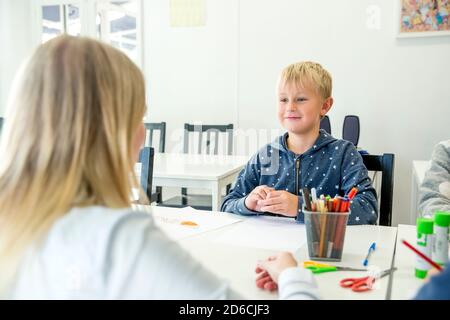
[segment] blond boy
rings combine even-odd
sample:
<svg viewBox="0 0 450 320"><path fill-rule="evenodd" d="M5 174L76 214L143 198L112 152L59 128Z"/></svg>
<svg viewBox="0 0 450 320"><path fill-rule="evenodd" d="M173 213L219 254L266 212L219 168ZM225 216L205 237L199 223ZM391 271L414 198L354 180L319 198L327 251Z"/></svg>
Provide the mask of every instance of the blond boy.
<svg viewBox="0 0 450 320"><path fill-rule="evenodd" d="M337 139L320 129L320 121L329 111L333 105L331 76L320 64L312 62L300 62L288 66L281 73L277 87L278 109L278 119L287 132L259 150L250 160L237 179L234 189L227 195L222 204L221 210L246 215L269 213L298 218L296 219L303 222L302 203L302 188L316 188L318 194L344 196L354 187L358 188L358 192L352 202L349 224L374 224L377 219L377 201L376 194L361 157L353 144L347 141Z"/></svg>

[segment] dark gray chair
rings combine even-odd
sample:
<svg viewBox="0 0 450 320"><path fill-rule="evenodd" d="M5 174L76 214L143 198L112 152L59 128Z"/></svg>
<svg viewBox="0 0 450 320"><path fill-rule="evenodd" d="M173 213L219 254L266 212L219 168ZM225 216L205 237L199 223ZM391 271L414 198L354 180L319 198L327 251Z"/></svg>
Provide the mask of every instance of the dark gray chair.
<svg viewBox="0 0 450 320"><path fill-rule="evenodd" d="M166 126L166 122L162 122L160 123L144 123L146 130L146 136L144 145L149 147L153 147L153 139L155 131L159 131L159 138L158 153L165 153ZM157 185L155 189L152 193L150 200L151 202L155 201L158 203L162 203L162 187Z"/></svg>
<svg viewBox="0 0 450 320"><path fill-rule="evenodd" d="M382 155L362 155L362 157L364 164L369 171L382 171L382 177L381 190L379 200L380 205L379 220L379 224L385 226L392 226L392 210L393 200L394 180L394 176L395 154L386 153Z"/></svg>
<svg viewBox="0 0 450 320"><path fill-rule="evenodd" d="M183 153L195 153L190 151L190 136L196 133L198 136L198 140L196 144L198 148L197 153L200 154L213 154L217 155L219 150L219 135L222 134L226 135L227 145L226 154L231 155L233 151L233 132L234 128L233 124L223 125L195 125L185 123L184 128ZM181 192L181 196L177 196L162 202L160 205L179 208L189 206L199 210L212 210L212 195L200 195L188 194L186 188L182 188ZM231 185L227 185L226 191L227 195L231 189ZM214 140L214 149L211 145Z"/></svg>
<svg viewBox="0 0 450 320"><path fill-rule="evenodd" d="M343 129L342 138L353 143L356 148L358 145L360 133L360 126L359 117L355 115L347 115L344 119L343 125Z"/></svg>
<svg viewBox="0 0 450 320"><path fill-rule="evenodd" d="M143 147L140 152L139 157L139 163L141 163L141 167L140 184L146 195L149 201L150 201L152 194L153 167L154 161L154 149L150 147Z"/></svg>
<svg viewBox="0 0 450 320"><path fill-rule="evenodd" d="M144 145L147 146L153 146L153 139L154 133L155 131L159 131L159 139L158 152L163 153L165 152L165 146L166 126L166 122L162 122L160 123L144 123L144 125L146 129L146 137ZM147 138L148 135L148 140Z"/></svg>
<svg viewBox="0 0 450 320"><path fill-rule="evenodd" d="M327 133L331 135L331 126L329 117L326 114L322 119L320 123L320 129L322 129L326 131Z"/></svg>

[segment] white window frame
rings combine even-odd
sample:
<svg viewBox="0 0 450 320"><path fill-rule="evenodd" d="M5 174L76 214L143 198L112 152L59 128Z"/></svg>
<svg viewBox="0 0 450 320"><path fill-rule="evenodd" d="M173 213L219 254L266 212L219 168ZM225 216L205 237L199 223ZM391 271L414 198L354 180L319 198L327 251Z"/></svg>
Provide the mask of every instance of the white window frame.
<svg viewBox="0 0 450 320"><path fill-rule="evenodd" d="M143 42L143 25L142 21L143 9L142 0L132 0L137 3L138 9L136 16L136 43L138 54L136 63L143 69L143 51L144 47ZM110 3L110 0L96 0L95 5L94 16L95 14L94 23L94 27L96 28L95 20L96 16L99 11L99 7L102 8L103 6L107 9L121 9ZM102 31L101 36L101 40L109 43L111 39L109 37L109 32L104 32L104 30L109 30L110 26L109 24L104 24L101 28ZM133 15L133 13L129 12L124 12L130 15ZM93 35L96 36L97 31L94 29L95 34Z"/></svg>
<svg viewBox="0 0 450 320"><path fill-rule="evenodd" d="M84 11L85 8L83 4L85 0L34 0L33 2L35 21L36 28L34 28L35 32L34 38L38 46L42 40L42 28L43 24L42 7L45 6L54 6L59 5L61 10L63 5L76 5L79 9L81 25L81 35L87 35L86 31L83 27Z"/></svg>
<svg viewBox="0 0 450 320"><path fill-rule="evenodd" d="M33 39L36 45L40 44L42 40L43 23L42 10L43 6L57 5L61 6L70 4L75 5L79 8L79 12L81 25L81 30L80 35L98 39L96 22L98 7L106 5L111 7L110 0L34 0L30 2L33 7L33 18L35 27L33 33ZM129 0L137 2L138 12L136 16L136 34L137 50L138 52L136 64L144 71L144 67L143 18L143 13L144 9L142 0ZM101 40L105 41L109 43L110 38L101 33ZM101 30L109 30L109 25L105 28L101 27Z"/></svg>

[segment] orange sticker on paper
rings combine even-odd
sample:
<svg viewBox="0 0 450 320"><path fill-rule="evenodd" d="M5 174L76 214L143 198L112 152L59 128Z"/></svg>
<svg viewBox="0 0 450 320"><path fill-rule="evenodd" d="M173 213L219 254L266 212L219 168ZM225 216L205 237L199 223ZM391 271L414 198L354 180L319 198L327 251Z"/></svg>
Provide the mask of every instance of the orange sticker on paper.
<svg viewBox="0 0 450 320"><path fill-rule="evenodd" d="M181 224L182 225L186 226L197 227L198 225L198 224L192 221L182 221Z"/></svg>

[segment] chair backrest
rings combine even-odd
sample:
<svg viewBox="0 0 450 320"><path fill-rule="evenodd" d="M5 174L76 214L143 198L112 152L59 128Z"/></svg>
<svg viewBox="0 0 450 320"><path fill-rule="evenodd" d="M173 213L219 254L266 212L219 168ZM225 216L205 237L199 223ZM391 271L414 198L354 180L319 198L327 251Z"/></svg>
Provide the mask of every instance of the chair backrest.
<svg viewBox="0 0 450 320"><path fill-rule="evenodd" d="M216 155L218 154L219 136L220 133L225 133L227 140L227 149L226 154L231 155L233 151L233 131L234 127L233 124L223 125L197 125L189 124L185 123L184 128L184 138L183 153L189 153L189 133L197 132L199 137L198 140L198 153L201 154L203 153L203 136L206 132L206 139L205 143L206 149L206 154L210 154L211 148L210 148L212 139L210 138L213 134L215 137L214 149L212 153Z"/></svg>
<svg viewBox="0 0 450 320"><path fill-rule="evenodd" d="M359 141L360 131L360 126L359 117L355 115L347 115L344 119L342 137L343 139L351 142L357 147Z"/></svg>
<svg viewBox="0 0 450 320"><path fill-rule="evenodd" d="M362 155L362 157L364 164L369 171L381 171L382 173L381 190L379 200L380 208L379 215L379 224L385 226L392 226L392 210L393 200L394 178L394 168L395 158L394 154L386 153L382 155Z"/></svg>
<svg viewBox="0 0 450 320"><path fill-rule="evenodd" d="M327 133L331 135L331 126L329 117L326 115L325 115L320 122L320 129L322 129L326 131Z"/></svg>
<svg viewBox="0 0 450 320"><path fill-rule="evenodd" d="M140 183L148 198L151 202L152 188L153 171L154 155L154 148L150 147L143 147L140 152L139 157L139 163L141 163L141 168Z"/></svg>
<svg viewBox="0 0 450 320"><path fill-rule="evenodd" d="M159 145L158 152L163 153L165 152L165 146L166 126L166 122L163 122L159 123L144 123L146 130L146 137L144 145L148 147L152 147L153 145L153 135L154 131L159 131L160 136L159 137ZM147 140L147 136L148 134L148 138Z"/></svg>

